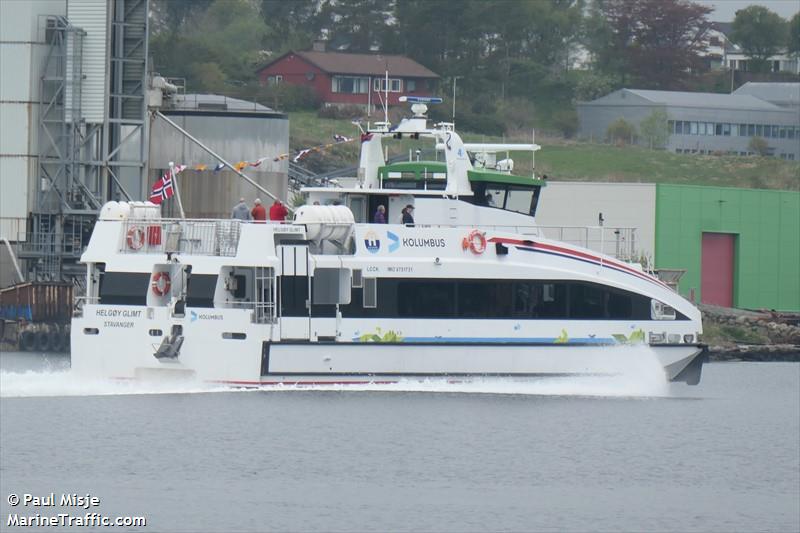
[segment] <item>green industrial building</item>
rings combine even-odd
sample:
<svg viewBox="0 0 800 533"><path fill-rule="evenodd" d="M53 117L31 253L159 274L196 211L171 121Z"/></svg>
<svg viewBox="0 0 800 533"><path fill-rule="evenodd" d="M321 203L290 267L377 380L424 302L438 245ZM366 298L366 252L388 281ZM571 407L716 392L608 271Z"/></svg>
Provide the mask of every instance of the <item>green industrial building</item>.
<svg viewBox="0 0 800 533"><path fill-rule="evenodd" d="M680 293L699 302L748 309L772 309L782 311L800 311L800 192L657 184L656 188L655 261L657 269L682 269L686 271L679 284Z"/></svg>

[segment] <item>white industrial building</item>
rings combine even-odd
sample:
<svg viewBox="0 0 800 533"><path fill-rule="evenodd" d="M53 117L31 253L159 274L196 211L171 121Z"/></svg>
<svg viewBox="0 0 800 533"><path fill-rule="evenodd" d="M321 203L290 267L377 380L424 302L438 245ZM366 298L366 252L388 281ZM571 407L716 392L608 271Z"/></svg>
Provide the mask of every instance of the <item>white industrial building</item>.
<svg viewBox="0 0 800 533"><path fill-rule="evenodd" d="M220 156L238 161L288 151L288 117L261 106L248 114L236 109L202 106L188 110L181 94L166 90L173 85L163 82L153 91L153 77L148 70L148 22L149 0L47 0L25 1L0 0L0 287L20 281L9 257L17 255L23 276L31 280L80 280L81 267L77 264L101 205L110 200L147 200L150 187L165 169L165 160L212 163L217 162L188 147L189 140L164 129L159 111L176 116L201 142L226 144L216 149ZM231 198L257 194L257 190L226 170L215 175L213 183L230 182L223 196L217 190L205 191L198 185L211 179L198 174L187 194L188 212L223 214L229 210ZM253 182L283 195L286 191L287 160L253 169ZM149 166L150 148L156 145L158 158ZM151 125L158 138L151 139ZM199 207L193 210L192 197ZM207 201L212 196L219 205Z"/></svg>

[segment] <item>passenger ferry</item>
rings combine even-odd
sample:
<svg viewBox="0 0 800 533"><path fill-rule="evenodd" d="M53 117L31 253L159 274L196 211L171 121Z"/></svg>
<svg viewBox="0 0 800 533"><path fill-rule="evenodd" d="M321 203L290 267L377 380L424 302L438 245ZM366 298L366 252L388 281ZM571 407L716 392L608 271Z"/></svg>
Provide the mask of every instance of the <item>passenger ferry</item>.
<svg viewBox="0 0 800 533"><path fill-rule="evenodd" d="M511 160L496 161L496 154L519 146L465 144L449 122L428 127L426 100L410 98L414 115L394 127L385 120L363 132L358 176L301 190L307 201L288 223L250 223L233 220L161 219L159 207L146 202L105 204L81 262L87 264L86 296L79 301L72 323L72 367L77 371L124 379L178 375L239 386L330 383L393 382L403 379L558 376L614 373L607 363L623 344L649 345L669 380L698 384L706 349L698 342L702 327L699 309L641 267L598 252L542 237L533 222L545 180L509 174ZM386 164L383 139L430 139L444 152L444 161L414 161ZM414 224L401 224L400 210L413 205ZM382 204L389 223L376 224L370 219Z"/></svg>

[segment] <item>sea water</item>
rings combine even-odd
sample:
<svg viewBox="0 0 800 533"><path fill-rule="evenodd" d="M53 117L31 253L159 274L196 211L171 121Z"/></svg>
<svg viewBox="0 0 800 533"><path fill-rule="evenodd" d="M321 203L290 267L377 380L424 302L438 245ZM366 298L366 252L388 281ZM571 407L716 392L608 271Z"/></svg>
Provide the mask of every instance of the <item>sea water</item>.
<svg viewBox="0 0 800 533"><path fill-rule="evenodd" d="M147 526L113 528L146 531L560 531L630 530L685 531L800 531L800 363L719 363L705 365L701 385L666 384L645 358L640 366L621 376L514 380L491 379L460 383L443 380L407 381L391 385L301 387L287 386L256 390L237 390L195 383L149 384L89 380L71 374L67 358L3 352L0 362L0 525L3 532L31 528L7 525L10 515L144 517ZM31 498L47 498L53 494L53 506L33 506ZM98 505L60 505L72 501L98 501ZM10 495L29 500L10 506Z"/></svg>

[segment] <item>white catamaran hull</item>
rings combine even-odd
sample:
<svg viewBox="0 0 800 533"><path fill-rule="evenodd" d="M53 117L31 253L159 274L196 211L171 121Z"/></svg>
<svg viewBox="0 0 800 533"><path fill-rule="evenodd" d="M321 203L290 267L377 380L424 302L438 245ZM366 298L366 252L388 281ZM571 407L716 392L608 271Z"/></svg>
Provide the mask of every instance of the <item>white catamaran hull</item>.
<svg viewBox="0 0 800 533"><path fill-rule="evenodd" d="M185 337L177 357L156 358L165 317L146 318L144 309L86 306L83 317L74 318L72 341L73 367L77 372L121 379L179 376L240 386L253 386L281 383L309 383L391 382L407 378L465 378L485 376L512 376L519 377L624 374L632 369L653 368L658 364L664 369L666 379L694 384L699 380L701 363L705 357L703 346L694 344L668 344L645 346L608 345L601 342L531 342L524 339L482 340L475 342L400 342L268 341L271 326L252 324L246 311L238 310L206 315L200 314L199 319L182 321Z"/></svg>

